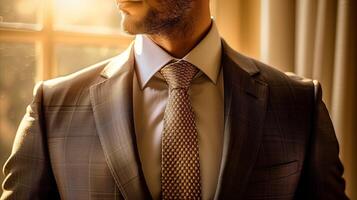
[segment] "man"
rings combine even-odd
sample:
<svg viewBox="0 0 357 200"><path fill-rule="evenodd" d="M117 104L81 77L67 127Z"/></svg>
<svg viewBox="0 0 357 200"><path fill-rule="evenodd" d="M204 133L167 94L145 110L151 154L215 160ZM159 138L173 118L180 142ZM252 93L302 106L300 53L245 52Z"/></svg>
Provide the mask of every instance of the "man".
<svg viewBox="0 0 357 200"><path fill-rule="evenodd" d="M208 0L143 0L117 1L121 12L123 29L130 34L138 34L134 43L121 55L68 76L38 83L34 91L34 99L20 125L11 155L4 168L6 176L3 186L4 191L2 199L217 199L347 199L344 193L343 167L338 157L338 145L328 113L321 99L321 88L318 83L283 73L234 51L219 37L215 23L210 17Z"/></svg>

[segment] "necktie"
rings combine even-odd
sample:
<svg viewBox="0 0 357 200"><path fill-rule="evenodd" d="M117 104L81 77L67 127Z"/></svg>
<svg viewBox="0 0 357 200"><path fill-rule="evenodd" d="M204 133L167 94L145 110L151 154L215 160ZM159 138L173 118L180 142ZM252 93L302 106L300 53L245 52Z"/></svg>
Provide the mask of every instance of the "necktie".
<svg viewBox="0 0 357 200"><path fill-rule="evenodd" d="M163 67L160 71L169 86L169 96L164 115L164 126L162 138L161 184L162 194L162 199L201 199L200 171L199 162L198 136L195 122L195 118L188 92L190 84L198 70L195 66L184 60L181 60Z"/></svg>

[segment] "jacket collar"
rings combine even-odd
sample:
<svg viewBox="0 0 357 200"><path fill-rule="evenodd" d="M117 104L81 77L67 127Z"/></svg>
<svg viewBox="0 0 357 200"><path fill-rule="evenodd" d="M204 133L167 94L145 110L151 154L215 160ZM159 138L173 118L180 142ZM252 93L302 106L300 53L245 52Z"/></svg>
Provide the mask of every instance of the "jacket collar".
<svg viewBox="0 0 357 200"><path fill-rule="evenodd" d="M133 50L134 42L132 42L126 50L119 55L111 59L111 60L105 67L102 71L101 74L102 77L108 79L121 72L130 71L134 69L134 57Z"/></svg>
<svg viewBox="0 0 357 200"><path fill-rule="evenodd" d="M222 39L223 53L225 56L225 57L230 59L233 65L234 63L235 67L235 68L239 68L247 73L251 76L258 74L260 71L259 69L253 61L252 59L241 54L232 49L226 42L224 39Z"/></svg>

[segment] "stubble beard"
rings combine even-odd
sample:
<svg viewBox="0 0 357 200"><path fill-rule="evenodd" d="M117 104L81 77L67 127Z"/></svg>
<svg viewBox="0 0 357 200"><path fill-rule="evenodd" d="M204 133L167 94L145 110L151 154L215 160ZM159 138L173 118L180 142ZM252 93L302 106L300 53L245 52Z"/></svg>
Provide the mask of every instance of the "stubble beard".
<svg viewBox="0 0 357 200"><path fill-rule="evenodd" d="M192 0L168 0L158 9L153 8L149 8L147 13L143 18L139 20L135 20L128 16L123 16L126 14L122 12L122 27L123 31L129 34L133 35L138 34L157 35L163 37L173 38L178 37L184 37L192 33L193 27L193 22L189 17L192 7Z"/></svg>

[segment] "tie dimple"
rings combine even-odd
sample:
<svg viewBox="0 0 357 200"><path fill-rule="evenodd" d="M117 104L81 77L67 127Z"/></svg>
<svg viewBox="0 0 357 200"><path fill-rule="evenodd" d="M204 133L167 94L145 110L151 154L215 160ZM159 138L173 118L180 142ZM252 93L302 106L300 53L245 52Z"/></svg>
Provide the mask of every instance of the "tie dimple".
<svg viewBox="0 0 357 200"><path fill-rule="evenodd" d="M186 61L180 60L180 61L170 64L161 69L160 72L164 77L169 87L169 96L164 115L164 128L162 137L161 172L161 177L162 199L201 199L201 191L199 157L198 136L195 121L195 116L191 104L188 92L191 82L198 70L195 66Z"/></svg>

